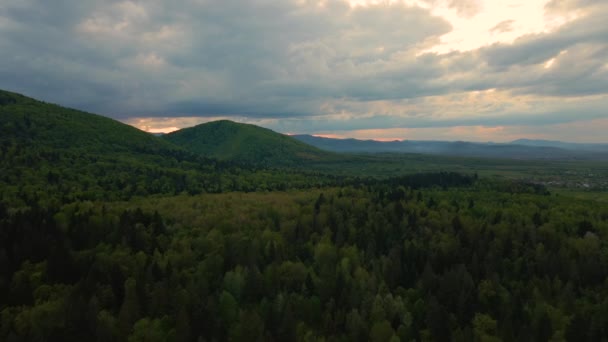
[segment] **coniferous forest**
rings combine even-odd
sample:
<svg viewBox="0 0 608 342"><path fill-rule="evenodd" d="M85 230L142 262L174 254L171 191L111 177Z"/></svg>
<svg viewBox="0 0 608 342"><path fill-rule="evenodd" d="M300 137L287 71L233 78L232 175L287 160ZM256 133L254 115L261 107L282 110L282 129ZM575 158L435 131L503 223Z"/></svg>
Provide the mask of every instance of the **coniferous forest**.
<svg viewBox="0 0 608 342"><path fill-rule="evenodd" d="M608 339L608 202L603 191L594 193L598 198L554 188L520 177L492 177L460 166L479 161L458 160L458 167L414 167L404 162L400 169L388 172L400 158L336 154L273 137L268 131L259 136L251 126L243 130L228 123L229 131L213 130L215 140L227 139L219 150L200 140L192 150L182 137L156 137L106 118L44 103L12 93L0 91L0 341L603 341ZM241 160L241 145L250 148L245 154L256 158ZM607 167L597 164L598 173Z"/></svg>

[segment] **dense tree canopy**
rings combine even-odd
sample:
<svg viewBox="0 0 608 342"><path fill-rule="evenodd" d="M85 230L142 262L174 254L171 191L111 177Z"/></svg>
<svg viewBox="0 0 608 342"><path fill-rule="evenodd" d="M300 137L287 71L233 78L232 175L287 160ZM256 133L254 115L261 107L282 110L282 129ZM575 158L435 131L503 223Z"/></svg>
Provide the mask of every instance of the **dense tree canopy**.
<svg viewBox="0 0 608 342"><path fill-rule="evenodd" d="M568 198L524 192L495 191L482 184L461 188L429 188L418 190L403 186L388 189L377 184L292 192L244 193L148 198L122 203L76 202L52 210L34 207L3 210L1 248L2 340L81 339L94 335L101 340L211 340L306 340L323 338L334 340L540 340L559 339L596 341L608 335L607 295L608 257L608 206L594 202L573 202Z"/></svg>

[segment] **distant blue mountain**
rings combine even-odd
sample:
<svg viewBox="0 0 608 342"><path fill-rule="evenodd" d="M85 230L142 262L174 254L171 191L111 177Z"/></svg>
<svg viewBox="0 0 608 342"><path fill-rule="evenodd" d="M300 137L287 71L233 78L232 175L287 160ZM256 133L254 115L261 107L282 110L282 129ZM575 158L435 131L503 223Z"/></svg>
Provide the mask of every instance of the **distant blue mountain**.
<svg viewBox="0 0 608 342"><path fill-rule="evenodd" d="M608 152L608 144L577 143L566 142L546 140L520 139L511 142L510 144L522 145L526 146L545 147L554 147L569 150L576 150L604 152Z"/></svg>
<svg viewBox="0 0 608 342"><path fill-rule="evenodd" d="M523 159L561 159L565 160L588 159L597 159L608 160L608 144L581 144L552 141L522 139L507 143L481 143L458 141L418 141L412 140L396 141L386 141L326 138L309 135L293 135L294 138L306 143L328 151L351 153L416 153L476 157L489 157Z"/></svg>

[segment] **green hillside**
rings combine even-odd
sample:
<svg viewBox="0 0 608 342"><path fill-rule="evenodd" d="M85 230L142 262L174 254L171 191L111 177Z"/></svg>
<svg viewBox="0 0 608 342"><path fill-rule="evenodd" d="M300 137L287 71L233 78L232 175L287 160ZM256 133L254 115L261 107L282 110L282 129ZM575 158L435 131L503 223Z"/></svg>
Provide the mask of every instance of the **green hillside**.
<svg viewBox="0 0 608 342"><path fill-rule="evenodd" d="M175 152L178 148L154 136L133 127L105 117L38 101L18 94L0 90L0 141L4 143L11 141L22 144L42 146L50 148L74 151L84 150L88 152L101 151L105 153L114 152L130 152L164 154Z"/></svg>
<svg viewBox="0 0 608 342"><path fill-rule="evenodd" d="M324 160L332 156L332 154L301 142L291 137L254 125L237 123L227 120L223 120L203 124L193 127L180 130L164 136L165 139L188 150L204 156L225 160L239 161L261 165L292 165L299 162Z"/></svg>
<svg viewBox="0 0 608 342"><path fill-rule="evenodd" d="M203 159L163 140L130 126L105 117L38 101L15 93L0 91L0 170L1 200L15 202L16 197L28 204L51 201L60 202L88 199L121 199L156 193L178 193L187 189L201 190L216 168L215 162Z"/></svg>
<svg viewBox="0 0 608 342"><path fill-rule="evenodd" d="M154 194L178 194L184 192L191 194L230 191L250 191L308 187L311 182L317 184L334 183L332 178L317 176L313 177L293 172L267 172L251 168L247 165L207 158L175 145L169 141L139 130L133 127L105 117L38 101L19 94L0 90L0 203L8 203L12 206L52 206L61 203L85 200L122 200ZM294 145L303 147L296 149L302 158L306 155L306 145L293 141ZM318 150L311 148L311 159ZM255 141L245 143L255 145ZM279 137L283 136L270 132ZM270 139L269 144L275 143Z"/></svg>

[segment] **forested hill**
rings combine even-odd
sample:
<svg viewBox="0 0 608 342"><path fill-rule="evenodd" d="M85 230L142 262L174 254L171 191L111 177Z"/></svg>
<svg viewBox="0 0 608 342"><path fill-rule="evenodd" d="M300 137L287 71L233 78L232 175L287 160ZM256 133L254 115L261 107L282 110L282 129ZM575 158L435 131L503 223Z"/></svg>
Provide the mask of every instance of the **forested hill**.
<svg viewBox="0 0 608 342"><path fill-rule="evenodd" d="M206 158L188 151L165 140L127 125L105 117L38 101L25 96L0 90L0 201L12 207L37 205L46 206L75 201L128 199L134 196L145 196L153 194L167 194L233 191L248 191L308 187L310 182L324 184L333 180L326 178L266 171L253 168L241 163Z"/></svg>
<svg viewBox="0 0 608 342"><path fill-rule="evenodd" d="M18 94L0 90L0 140L5 147L12 142L28 146L38 146L50 149L60 149L66 151L79 151L111 153L117 152L150 153L164 155L172 154L181 149L154 136L130 126L103 116L97 115L42 102Z"/></svg>
<svg viewBox="0 0 608 342"><path fill-rule="evenodd" d="M163 138L184 148L196 153L221 160L231 160L269 166L284 165L293 165L303 162L324 160L333 157L332 153L326 152L290 137L255 125L237 123L227 120L222 120L203 124L193 127L180 130L163 136Z"/></svg>
<svg viewBox="0 0 608 342"><path fill-rule="evenodd" d="M15 207L22 203L27 204L48 205L79 200L112 199L125 199L135 195L145 195L155 193L174 193L184 191L190 183L197 190L203 181L202 175L215 171L216 165L211 161L206 161L160 139L130 126L105 117L38 101L15 93L0 91L0 177L2 200Z"/></svg>
<svg viewBox="0 0 608 342"><path fill-rule="evenodd" d="M135 196L209 193L232 191L261 191L309 188L313 186L337 186L352 182L348 178L311 171L274 168L279 166L310 165L306 162L335 156L266 129L224 121L196 127L185 131L207 131L206 137L224 138L224 145L218 143L212 156L224 156L226 160L220 161L189 151L166 140L105 117L38 101L15 93L0 91L0 203L12 208L37 206L46 207L86 200L127 200ZM254 166L245 163L260 160L267 164Z"/></svg>

